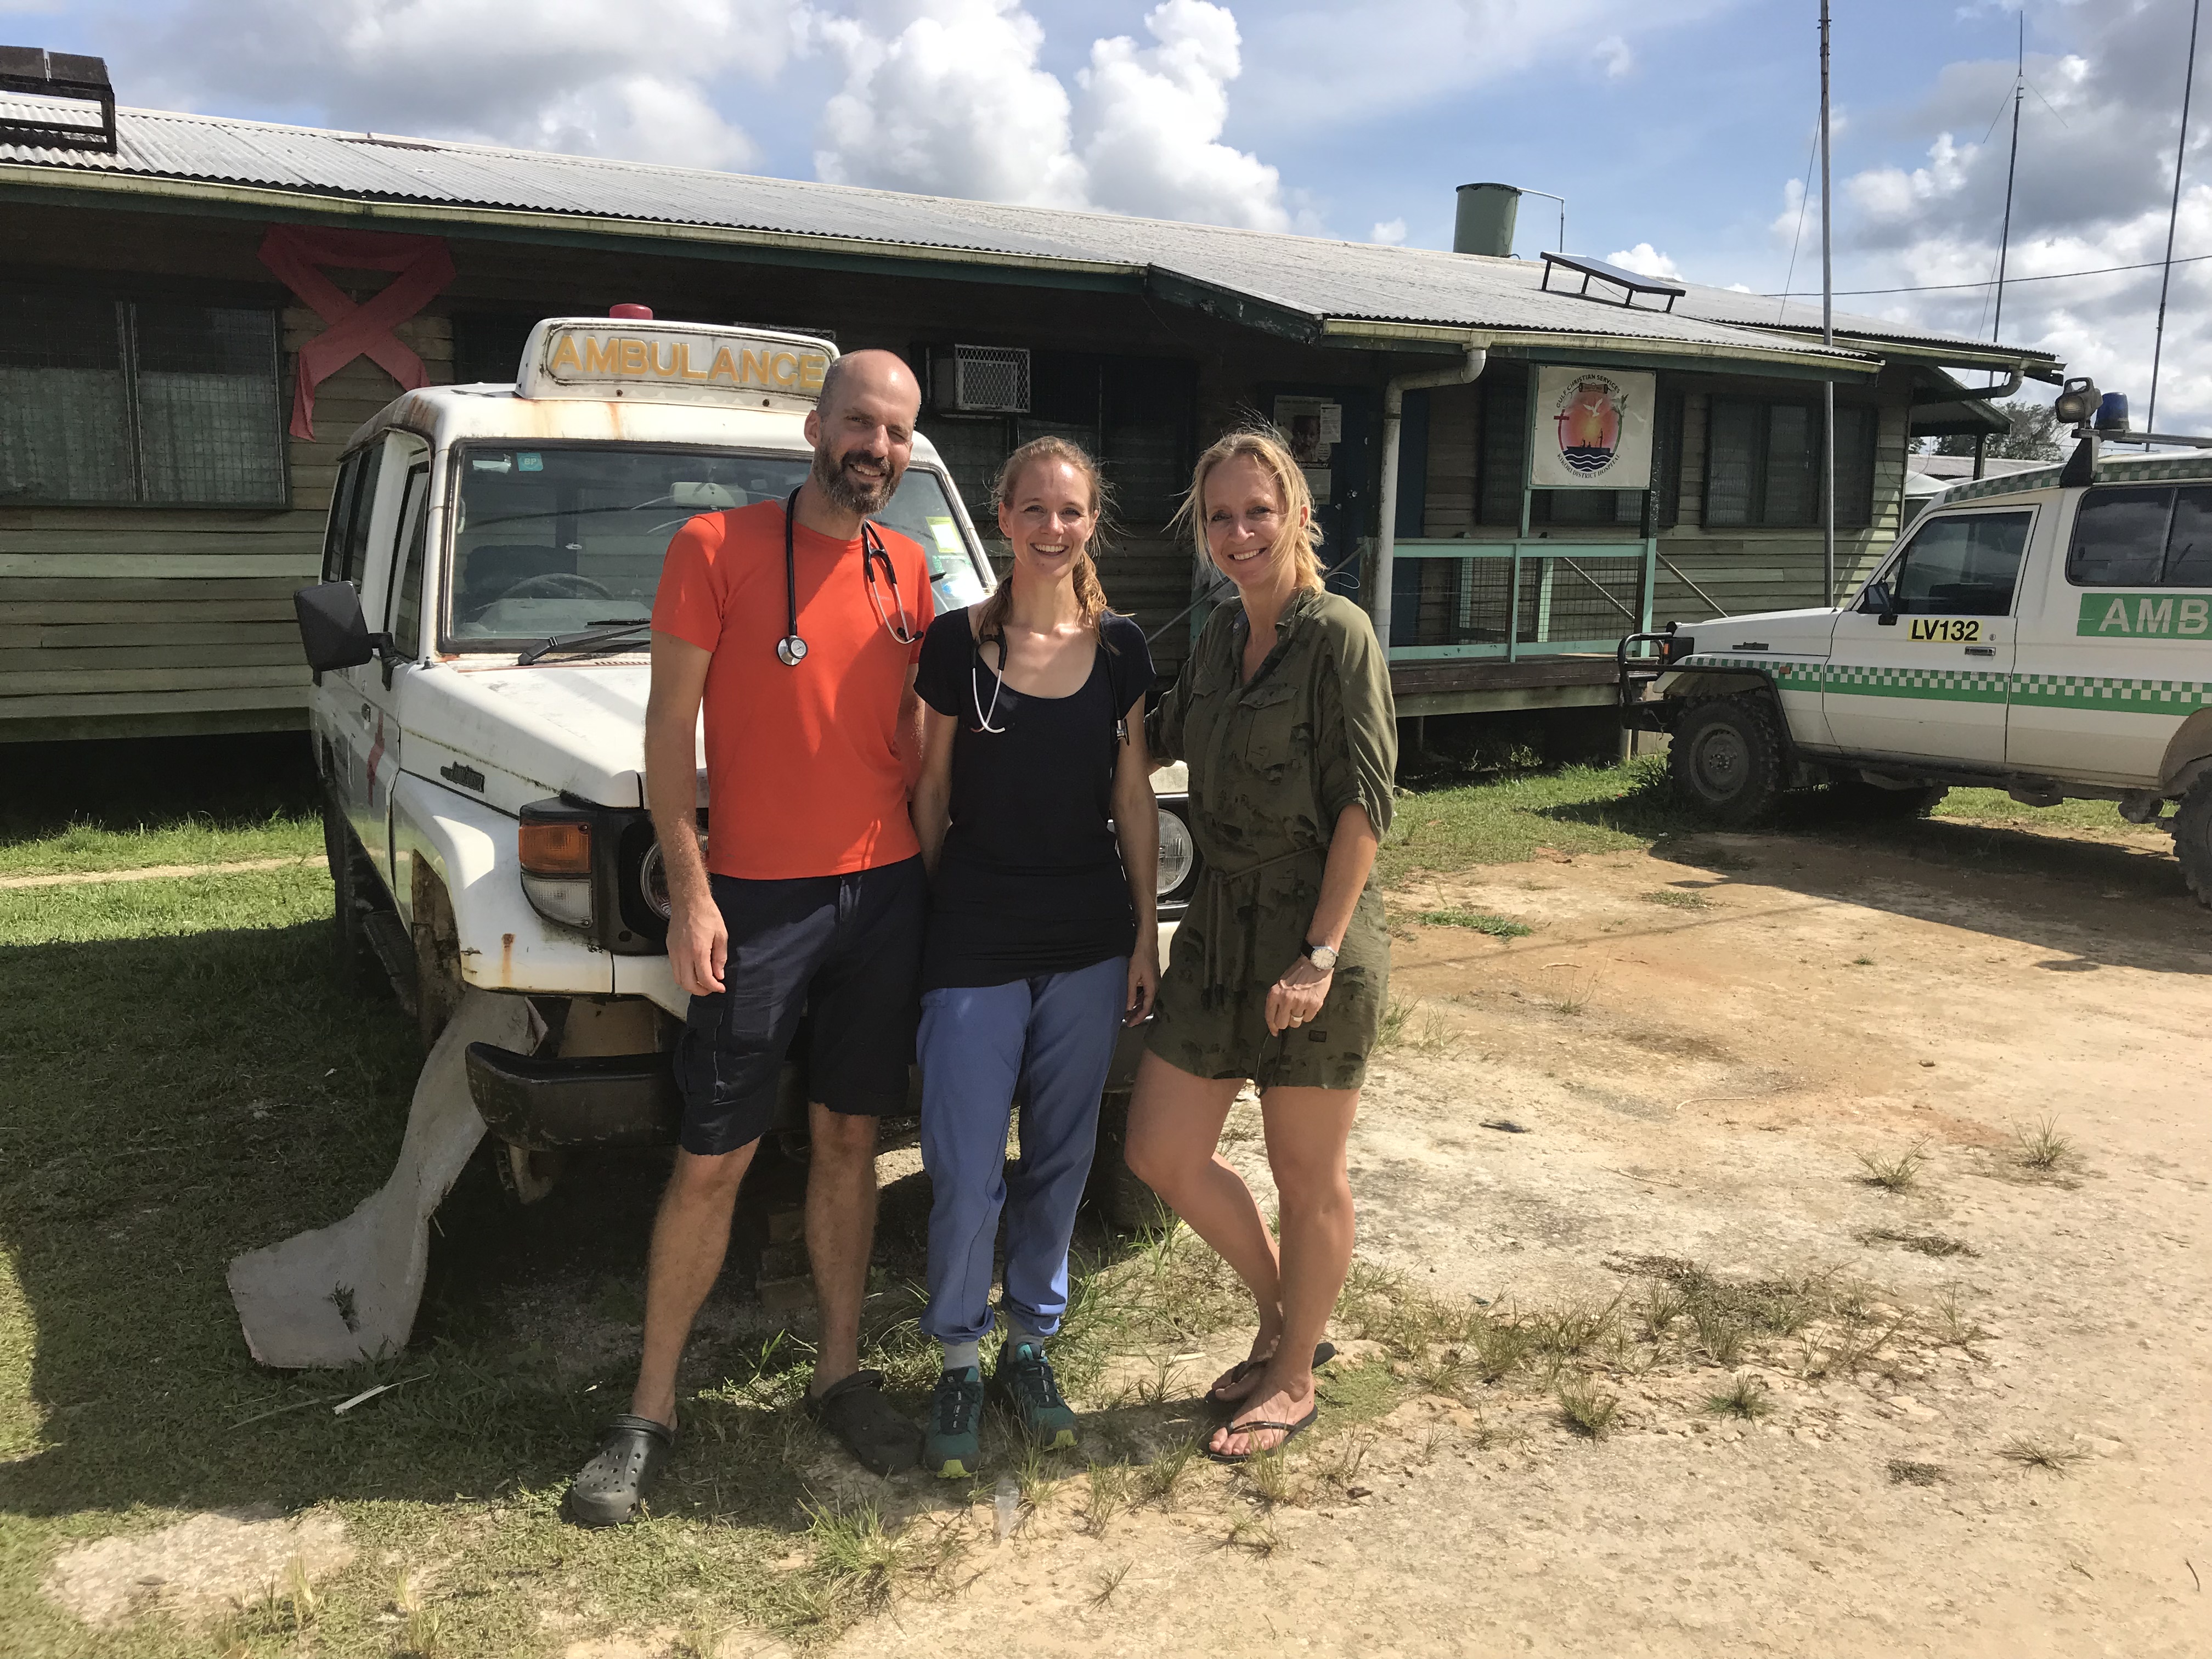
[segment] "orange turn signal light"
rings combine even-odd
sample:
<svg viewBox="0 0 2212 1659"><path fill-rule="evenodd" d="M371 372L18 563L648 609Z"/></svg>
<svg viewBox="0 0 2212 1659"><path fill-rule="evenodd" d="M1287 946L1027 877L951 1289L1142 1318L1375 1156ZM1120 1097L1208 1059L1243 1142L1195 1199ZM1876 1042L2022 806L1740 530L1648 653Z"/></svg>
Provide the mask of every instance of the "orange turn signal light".
<svg viewBox="0 0 2212 1659"><path fill-rule="evenodd" d="M589 823L573 821L535 821L525 819L520 825L519 838L520 861L526 872L538 877L586 878L591 874L591 832Z"/></svg>

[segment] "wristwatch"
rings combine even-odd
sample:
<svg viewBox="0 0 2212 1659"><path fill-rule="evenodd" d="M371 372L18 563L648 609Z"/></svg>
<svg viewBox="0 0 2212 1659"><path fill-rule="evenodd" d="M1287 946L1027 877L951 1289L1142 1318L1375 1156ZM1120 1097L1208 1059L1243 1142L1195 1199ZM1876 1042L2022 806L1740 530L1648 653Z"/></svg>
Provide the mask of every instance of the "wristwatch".
<svg viewBox="0 0 2212 1659"><path fill-rule="evenodd" d="M1303 953L1321 972L1332 972L1339 959L1340 952L1336 947L1307 942L1303 945Z"/></svg>

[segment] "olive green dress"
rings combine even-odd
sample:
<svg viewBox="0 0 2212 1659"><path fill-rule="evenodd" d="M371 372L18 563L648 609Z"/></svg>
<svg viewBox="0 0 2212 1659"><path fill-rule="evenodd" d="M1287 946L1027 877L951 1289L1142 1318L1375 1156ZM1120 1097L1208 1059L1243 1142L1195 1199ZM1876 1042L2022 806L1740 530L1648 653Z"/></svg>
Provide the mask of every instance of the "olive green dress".
<svg viewBox="0 0 2212 1659"><path fill-rule="evenodd" d="M1391 823L1396 735L1387 663L1365 613L1342 596L1301 589L1279 617L1275 644L1249 683L1241 681L1248 623L1241 599L1220 606L1207 621L1175 686L1148 720L1148 738L1158 758L1188 763L1193 829L1206 872L1173 940L1147 1047L1176 1067L1203 1079L1249 1078L1261 1086L1358 1087L1378 1030L1387 990L1389 939L1372 873L1354 911L1323 1007L1314 1022L1270 1036L1265 1018L1268 990L1297 959L1311 922L1334 823L1346 805L1362 805L1379 836Z"/></svg>

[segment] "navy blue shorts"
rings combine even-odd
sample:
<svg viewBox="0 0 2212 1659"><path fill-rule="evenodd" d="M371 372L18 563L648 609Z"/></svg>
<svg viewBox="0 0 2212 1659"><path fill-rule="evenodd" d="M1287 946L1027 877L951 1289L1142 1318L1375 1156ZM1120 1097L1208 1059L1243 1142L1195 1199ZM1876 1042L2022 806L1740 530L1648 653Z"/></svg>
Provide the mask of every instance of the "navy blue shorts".
<svg viewBox="0 0 2212 1659"><path fill-rule="evenodd" d="M918 991L929 885L919 855L897 864L840 875L775 880L710 876L710 889L729 934L722 993L693 997L675 1057L675 1073L684 1105L679 1144L695 1155L716 1157L757 1140L773 1122L779 1076L802 1015L811 1012L809 1098L839 1114L879 1116L906 1107L918 1012Z"/></svg>

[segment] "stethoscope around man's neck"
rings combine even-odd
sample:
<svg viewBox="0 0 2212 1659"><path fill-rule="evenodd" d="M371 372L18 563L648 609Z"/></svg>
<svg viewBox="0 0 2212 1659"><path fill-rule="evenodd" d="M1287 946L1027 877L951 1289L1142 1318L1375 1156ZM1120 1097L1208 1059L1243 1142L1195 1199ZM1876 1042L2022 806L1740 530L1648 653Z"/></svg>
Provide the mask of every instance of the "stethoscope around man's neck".
<svg viewBox="0 0 2212 1659"><path fill-rule="evenodd" d="M878 620L899 645L912 646L919 637L905 609L895 566L872 520L863 519L860 528L864 581ZM800 489L794 489L787 500L784 530L784 552L787 583L787 634L775 644L776 657L785 666L796 668L806 657L809 646L799 632L795 573L794 526ZM896 623L883 603L875 568L879 561L897 614Z"/></svg>

